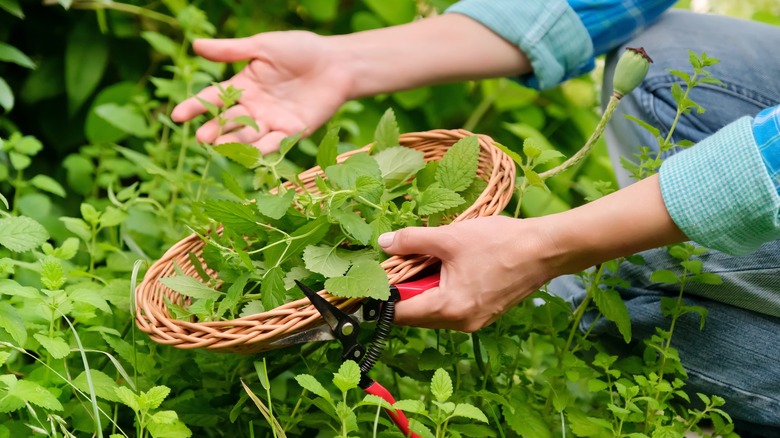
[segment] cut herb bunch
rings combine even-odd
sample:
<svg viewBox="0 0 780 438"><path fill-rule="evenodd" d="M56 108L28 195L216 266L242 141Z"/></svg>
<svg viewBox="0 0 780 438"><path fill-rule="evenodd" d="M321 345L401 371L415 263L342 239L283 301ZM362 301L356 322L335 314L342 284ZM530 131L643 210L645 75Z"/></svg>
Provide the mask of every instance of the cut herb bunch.
<svg viewBox="0 0 780 438"><path fill-rule="evenodd" d="M195 231L207 242L202 254L207 270L193 253L190 258L200 280L187 275L177 267L177 275L159 280L167 287L191 299L186 309L170 301L165 302L175 318L184 319L194 316L200 321L228 320L263 312L302 296L295 286L295 280L326 289L336 296L347 298L370 297L384 300L390 295L387 275L380 263L385 257L375 242L380 234L407 226L436 225L449 222L474 202L488 185L478 175L480 149L476 135L458 140L438 161L426 161L423 151L401 146L394 114L388 109L377 127L373 145L366 151L353 151L337 159L338 129L329 130L319 145L318 163L322 170L305 183L296 175L284 178L285 156L290 152L300 136L284 139L278 154L263 156L250 145L232 143L217 146L215 151L270 179L272 190L260 192L252 199L208 199L199 203L203 213L213 222L210 228Z"/></svg>

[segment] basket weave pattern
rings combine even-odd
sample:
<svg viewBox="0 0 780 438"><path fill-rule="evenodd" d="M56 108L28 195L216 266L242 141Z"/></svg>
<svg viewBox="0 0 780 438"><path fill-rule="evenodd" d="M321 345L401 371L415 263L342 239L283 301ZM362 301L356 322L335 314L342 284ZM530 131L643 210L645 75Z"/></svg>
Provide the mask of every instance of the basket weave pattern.
<svg viewBox="0 0 780 438"><path fill-rule="evenodd" d="M146 333L156 342L184 349L205 348L223 352L256 353L274 348L270 343L289 334L305 330L323 322L320 315L306 298L294 301L264 312L233 320L202 322L173 319L167 309L164 297L179 305L188 305L187 298L164 286L158 279L174 275L174 262L187 275L200 279L188 256L191 251L200 259L205 242L194 233L171 247L147 272L142 282L136 289L136 322L139 328ZM515 164L509 157L493 145L492 138L478 134L480 150L478 175L489 184L473 205L456 217L454 221L495 215L502 211L512 197L515 175ZM400 139L400 145L422 151L426 161L440 160L450 146L459 140L473 134L464 130L435 130L426 132L403 134ZM436 259L429 256L393 256L382 263L391 284L402 282L435 263ZM338 298L321 290L321 295L346 312L354 309L363 300ZM315 176L325 174L318 166L300 174L300 179L308 191L316 192ZM337 161L342 162L352 155L369 149L370 145L363 148L340 155ZM201 258L204 267L211 277L216 273L207 269Z"/></svg>

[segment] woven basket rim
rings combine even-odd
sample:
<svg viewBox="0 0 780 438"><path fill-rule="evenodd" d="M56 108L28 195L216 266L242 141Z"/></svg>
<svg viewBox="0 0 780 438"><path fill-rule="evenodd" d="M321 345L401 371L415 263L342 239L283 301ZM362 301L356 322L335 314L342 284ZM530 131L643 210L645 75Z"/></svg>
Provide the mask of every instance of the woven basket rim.
<svg viewBox="0 0 780 438"><path fill-rule="evenodd" d="M156 342L182 348L206 348L218 351L246 353L254 353L274 348L270 343L287 335L313 327L324 322L306 297L260 313L225 321L186 321L172 318L162 297L163 294L173 301L181 304L186 300L157 281L172 271L174 260L189 275L201 280L193 271L187 255L192 251L199 258L204 243L194 232L175 243L147 271L142 282L136 289L136 324ZM475 202L455 218L453 222L500 213L509 201L514 188L515 168L513 160L497 147L490 137L463 130L440 130L401 134L400 143L404 146L414 148L440 157L455 141L476 134L480 147L480 176L489 184ZM423 255L405 257L393 256L382 262L391 285L406 280L438 261L434 257ZM318 293L342 310L351 311L364 299L347 299L336 297L323 290ZM322 169L316 166L299 174L301 181L313 181L314 175L322 174ZM353 155L370 149L370 145L339 155L336 161L341 162Z"/></svg>

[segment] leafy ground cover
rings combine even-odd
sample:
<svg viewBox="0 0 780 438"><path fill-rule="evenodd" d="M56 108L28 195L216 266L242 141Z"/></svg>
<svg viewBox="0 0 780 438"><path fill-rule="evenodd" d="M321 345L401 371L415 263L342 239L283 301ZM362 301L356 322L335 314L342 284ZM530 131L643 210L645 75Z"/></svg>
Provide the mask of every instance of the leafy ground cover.
<svg viewBox="0 0 780 438"><path fill-rule="evenodd" d="M383 403L358 391L354 363L340 363L337 345L314 344L253 356L176 349L155 344L134 328L132 293L136 275L194 227L204 226L252 198L260 209L250 213L275 220L283 193L271 199L266 190L281 175L293 175L316 164L332 165L333 156L374 141L381 116L391 107L403 132L456 126L490 135L514 154L524 174L508 213L536 216L571 208L610 190L615 185L602 142L588 159L551 179L533 178L561 164L584 144L599 121L594 80L587 76L542 93L503 79L429 87L350 102L320 131L290 147L277 160L238 164L227 151L196 144L193 123L173 124L168 116L174 104L240 66L222 66L190 55L191 39L202 36L243 36L270 29L307 28L327 35L397 24L443 9L449 1L341 2L334 0L266 1L260 9L250 2L95 2L91 1L27 2L0 0L0 187L0 430L0 437L39 436L399 436L381 409ZM670 298L664 305L671 324L649 340L633 340L636 354L620 356L574 328L586 309L595 308L618 325L626 341L631 340L630 323L615 288L622 281L614 275L619 263L642 263L633 258L604 264L582 274L589 291L587 302L573 312L565 302L541 291L490 326L474 334L398 328L374 373L400 400L396 407L406 412L422 436L676 436L708 419L724 436L732 430L718 395L684 393L685 374L671 342L675 320L686 313L704 313ZM655 272L653 281L678 284L681 294L689 281L718 282L716 277L702 271L698 248L682 245L669 250L680 263L680 270ZM690 74L677 91L681 112L697 109L686 93L713 60L692 55L692 66L679 66ZM369 249L378 229L367 230L344 209L335 215L349 238ZM304 268L326 277L314 267L324 246L317 242L287 269ZM229 317L237 307L205 299L200 317ZM465 199L473 182L463 187L430 169L431 181ZM423 168L407 169L390 179L378 162L383 194ZM441 210L416 210L394 212L404 219L441 214ZM634 171L641 177L653 171L655 158L647 156ZM352 190L352 184L340 184L333 171L329 191ZM270 308L285 297L275 297L259 303ZM403 153L389 146L373 155ZM251 282L238 273L231 284ZM445 208L457 207L453 195ZM257 246L271 241L259 235ZM670 138L658 138L666 148Z"/></svg>

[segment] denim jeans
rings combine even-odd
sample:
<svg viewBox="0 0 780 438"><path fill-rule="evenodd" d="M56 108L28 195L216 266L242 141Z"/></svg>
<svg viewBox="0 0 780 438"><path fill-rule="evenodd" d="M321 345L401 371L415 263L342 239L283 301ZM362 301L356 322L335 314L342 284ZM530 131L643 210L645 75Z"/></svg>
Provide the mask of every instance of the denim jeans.
<svg viewBox="0 0 780 438"><path fill-rule="evenodd" d="M698 316L689 314L678 320L672 341L689 375L686 388L692 393L718 394L727 400L725 409L733 417L742 436L780 437L780 240L766 244L748 256L734 257L712 250L700 257L706 270L722 276L723 285L690 284L686 289L685 302L704 307L709 311L704 329L700 331ZM676 105L669 86L678 79L667 72L672 69L691 72L687 50L721 59L710 71L725 83L725 87L705 85L692 91L690 97L707 109L705 114L683 115L673 137L698 142L740 116L757 114L760 110L780 103L780 28L737 19L671 10L656 23L627 43L627 47L644 47L655 61L643 83L622 101L606 132L606 139L619 181L622 186L632 182L619 163L620 155L633 160L639 146L648 146L658 151L656 139L623 116L630 114L660 128L663 136L668 133L676 111ZM678 289L649 281L650 273L659 269L682 270L664 248L642 252L646 266L623 264L619 271L620 277L629 281L630 287L620 289L632 319L634 339L644 339L655 333L655 327L669 328L670 320L661 314L660 297L677 295ZM577 305L585 295L581 280L574 276L564 276L551 281L550 291ZM603 91L605 103L611 91L611 78L617 56L624 51L622 47L607 58ZM592 333L609 339L621 339L614 325L599 318ZM588 315L583 319L582 330L589 329L596 315ZM756 301L767 303L760 305L744 304Z"/></svg>

